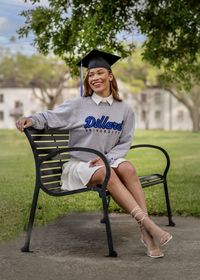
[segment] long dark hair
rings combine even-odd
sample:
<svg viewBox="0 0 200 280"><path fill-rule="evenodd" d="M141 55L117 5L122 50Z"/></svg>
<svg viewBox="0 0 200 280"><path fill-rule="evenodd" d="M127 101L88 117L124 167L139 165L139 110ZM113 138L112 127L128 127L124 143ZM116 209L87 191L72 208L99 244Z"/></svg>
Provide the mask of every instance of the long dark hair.
<svg viewBox="0 0 200 280"><path fill-rule="evenodd" d="M122 101L122 100L119 95L118 92L118 87L116 79L114 75L113 74L111 69L108 69L109 73L112 73L113 77L112 81L110 83L110 91L114 99L118 101ZM84 80L84 95L82 96L86 97L91 96L93 94L93 90L90 88L88 80L89 78L89 71L88 71Z"/></svg>

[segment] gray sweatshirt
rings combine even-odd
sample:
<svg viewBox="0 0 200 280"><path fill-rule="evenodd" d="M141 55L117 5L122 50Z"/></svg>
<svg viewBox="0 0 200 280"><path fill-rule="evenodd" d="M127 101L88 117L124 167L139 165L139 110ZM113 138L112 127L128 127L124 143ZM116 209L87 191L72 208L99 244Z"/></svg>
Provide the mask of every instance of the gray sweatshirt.
<svg viewBox="0 0 200 280"><path fill-rule="evenodd" d="M70 130L69 147L77 147L75 146L92 148L98 150L106 156L110 163L114 162L117 158L123 158L127 153L133 141L134 125L134 114L130 106L123 101L121 102L114 100L112 104L104 103L96 104L91 97L81 97L72 99L65 102L53 110L48 110L47 112L35 114L31 117L33 121L33 127L39 129L49 128L66 129ZM70 157L83 161L88 161L94 159L97 155L83 152L72 152Z"/></svg>

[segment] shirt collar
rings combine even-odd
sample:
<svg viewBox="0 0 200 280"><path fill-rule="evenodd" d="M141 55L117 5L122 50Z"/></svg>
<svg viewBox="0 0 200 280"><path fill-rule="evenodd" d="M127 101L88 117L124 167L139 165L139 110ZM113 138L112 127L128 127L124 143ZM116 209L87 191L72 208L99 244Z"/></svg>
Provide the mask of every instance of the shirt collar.
<svg viewBox="0 0 200 280"><path fill-rule="evenodd" d="M105 103L109 103L109 105L112 105L113 101L113 97L111 93L108 97L106 97L104 98L100 96L95 93L93 93L92 96L93 101L98 105L102 102Z"/></svg>

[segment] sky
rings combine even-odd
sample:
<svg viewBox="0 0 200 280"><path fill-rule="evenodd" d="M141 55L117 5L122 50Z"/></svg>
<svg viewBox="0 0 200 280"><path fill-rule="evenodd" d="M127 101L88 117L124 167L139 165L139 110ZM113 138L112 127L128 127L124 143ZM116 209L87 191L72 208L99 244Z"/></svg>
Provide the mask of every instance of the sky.
<svg viewBox="0 0 200 280"><path fill-rule="evenodd" d="M26 3L24 3L24 0L0 0L0 46L4 48L10 48L12 52L14 52L18 51L23 52L27 54L32 54L36 51L35 47L30 44L33 42L33 35L29 35L27 38L23 38L19 39L16 31L25 24L24 23L25 18L19 15L24 10L31 9L32 5L29 1ZM10 39L13 35L16 39L16 42L14 43L11 42ZM47 0L43 0L40 2L44 5L47 5L48 1Z"/></svg>

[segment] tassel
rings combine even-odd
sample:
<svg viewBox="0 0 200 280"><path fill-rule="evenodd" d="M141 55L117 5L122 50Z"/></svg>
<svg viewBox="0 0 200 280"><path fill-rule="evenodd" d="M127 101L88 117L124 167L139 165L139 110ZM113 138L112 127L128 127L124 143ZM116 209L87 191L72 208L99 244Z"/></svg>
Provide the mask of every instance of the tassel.
<svg viewBox="0 0 200 280"><path fill-rule="evenodd" d="M81 60L80 73L80 95L83 96L83 71L82 62Z"/></svg>

